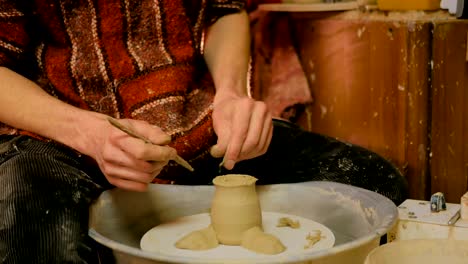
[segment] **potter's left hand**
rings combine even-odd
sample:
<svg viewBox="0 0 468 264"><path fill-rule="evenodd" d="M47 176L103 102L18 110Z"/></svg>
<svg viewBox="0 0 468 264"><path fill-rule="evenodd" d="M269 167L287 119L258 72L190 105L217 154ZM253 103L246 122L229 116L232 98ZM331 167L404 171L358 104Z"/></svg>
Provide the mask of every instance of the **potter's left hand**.
<svg viewBox="0 0 468 264"><path fill-rule="evenodd" d="M218 138L217 144L211 148L211 155L214 157L223 157L224 167L229 170L233 168L236 162L243 160L250 159L262 155L266 152L271 141L273 129L272 121L272 117L265 103L245 96L233 95L225 95L221 96L217 95L214 100L213 121L213 126Z"/></svg>

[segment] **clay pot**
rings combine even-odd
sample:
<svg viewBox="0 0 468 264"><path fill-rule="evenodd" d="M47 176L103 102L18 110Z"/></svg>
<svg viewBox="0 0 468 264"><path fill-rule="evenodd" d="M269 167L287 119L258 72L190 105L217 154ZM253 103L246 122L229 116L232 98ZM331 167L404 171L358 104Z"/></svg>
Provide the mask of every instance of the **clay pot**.
<svg viewBox="0 0 468 264"><path fill-rule="evenodd" d="M262 221L261 210L255 186L256 178L248 175L231 174L217 177L212 181L216 188L211 207L211 223L217 235L217 239L221 244L230 245L240 245L243 233L249 229L256 226L262 229Z"/></svg>

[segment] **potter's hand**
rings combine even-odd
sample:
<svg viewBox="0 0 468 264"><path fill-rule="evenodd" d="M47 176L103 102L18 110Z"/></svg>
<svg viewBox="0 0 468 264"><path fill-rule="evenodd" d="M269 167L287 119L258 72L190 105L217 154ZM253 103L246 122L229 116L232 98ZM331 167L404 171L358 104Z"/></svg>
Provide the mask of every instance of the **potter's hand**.
<svg viewBox="0 0 468 264"><path fill-rule="evenodd" d="M250 159L264 154L267 150L271 140L273 130L271 113L269 112L265 103L248 97L235 95L221 96L217 95L214 100L213 121L213 126L218 138L217 144L211 148L211 155L215 157L224 157L223 161L225 169L232 169L236 162L243 160Z"/></svg>
<svg viewBox="0 0 468 264"><path fill-rule="evenodd" d="M168 162L176 156L176 150L166 145L171 141L170 136L163 132L160 128L153 126L146 122L137 120L125 119L119 120L119 122L153 142L155 144L149 144L140 139L135 138L114 127L104 119L98 131L100 131L95 138L91 155L97 162L101 170L109 182L117 187L129 190L138 191L145 191L148 185L161 171Z"/></svg>

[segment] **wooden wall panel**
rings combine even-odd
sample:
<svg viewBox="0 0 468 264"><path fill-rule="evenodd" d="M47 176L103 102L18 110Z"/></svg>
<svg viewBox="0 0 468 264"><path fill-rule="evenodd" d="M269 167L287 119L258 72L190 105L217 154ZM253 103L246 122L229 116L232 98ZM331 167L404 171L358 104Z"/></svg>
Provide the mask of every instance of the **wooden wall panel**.
<svg viewBox="0 0 468 264"><path fill-rule="evenodd" d="M468 20L458 20L444 12L381 12L363 13L352 11L341 13L271 13L264 17L276 24L282 19L288 19L297 52L314 101L308 107L297 123L309 130L328 135L369 148L385 157L397 165L407 178L410 185L410 198L427 199L436 191L444 192L449 202L459 202L460 197L468 188L468 37ZM254 94L260 100L267 90L269 74L256 76L259 87L255 87L260 93ZM268 52L253 55L263 57L257 68L268 72L269 67L262 67L269 63ZM275 28L262 27L270 36L275 33ZM270 43L257 43L256 45L269 44L267 50L276 48Z"/></svg>
<svg viewBox="0 0 468 264"><path fill-rule="evenodd" d="M407 82L406 104L407 106L405 111L406 119L406 128L405 132L406 144L406 149L405 156L407 168L407 175L408 181L411 187L411 197L421 199L429 199L430 195L429 161L430 143L430 96L431 82L430 75L431 45L432 47L431 39L432 25L427 23L421 24L416 24L406 23L409 36L407 44L407 63L400 66L407 71Z"/></svg>
<svg viewBox="0 0 468 264"><path fill-rule="evenodd" d="M462 22L454 23L441 22L434 24L433 61L432 131L432 151L431 158L432 192L441 191L445 193L448 201L459 202L462 195L468 191L468 74L467 47L468 25Z"/></svg>
<svg viewBox="0 0 468 264"><path fill-rule="evenodd" d="M389 19L343 18L339 16L315 20L303 16L296 20L296 36L301 60L310 82L314 103L309 109L308 120L302 122L303 126L307 127L312 131L329 135L363 146L375 151L390 160L404 172L410 184L412 198L424 198L429 191L427 170L428 126L428 109L430 38L431 27L426 23L402 22Z"/></svg>

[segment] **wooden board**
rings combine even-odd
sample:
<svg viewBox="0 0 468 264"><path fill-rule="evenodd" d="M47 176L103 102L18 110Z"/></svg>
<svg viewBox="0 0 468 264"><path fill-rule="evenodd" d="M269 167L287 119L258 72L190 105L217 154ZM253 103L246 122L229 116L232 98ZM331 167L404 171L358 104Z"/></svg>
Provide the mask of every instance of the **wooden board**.
<svg viewBox="0 0 468 264"><path fill-rule="evenodd" d="M363 16L353 19L332 17L328 19L310 20L306 18L297 19L295 32L302 32L296 35L301 60L309 81L314 102L309 109L305 126L312 131L332 136L371 149L388 159L398 167L407 178L410 186L410 194L411 198L424 199L429 195L428 156L429 88L430 70L429 66L431 25L424 23L416 23L412 21L398 21Z"/></svg>
<svg viewBox="0 0 468 264"><path fill-rule="evenodd" d="M356 0L351 2L326 3L313 3L309 4L303 3L281 3L261 4L258 6L259 10L267 11L286 12L315 12L336 11L340 11L358 9L358 4Z"/></svg>
<svg viewBox="0 0 468 264"><path fill-rule="evenodd" d="M410 199L428 199L432 193L439 191L444 192L448 202L457 203L468 188L468 55L468 20L458 20L446 12L369 12L348 11L344 12L322 12L300 13L272 12L262 21L270 24L262 27L264 31L255 34L264 36L263 41L268 42L282 20L289 19L291 34L313 97L313 103L308 106L297 122L308 130L328 135L366 147L391 160L407 177L410 187ZM269 56L271 47L264 42L255 54L256 58L263 56L256 68L259 73L256 90L263 93L254 93L255 97L261 99L267 93L272 65Z"/></svg>
<svg viewBox="0 0 468 264"><path fill-rule="evenodd" d="M435 22L433 32L432 86L432 115L431 138L431 151L430 158L432 192L442 191L448 201L460 203L460 198L468 189L468 63L466 56L468 35L468 23L463 20L455 22Z"/></svg>

